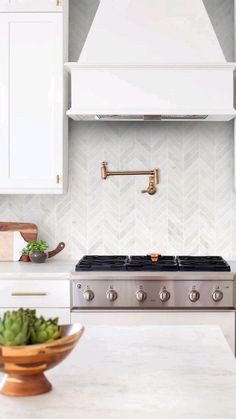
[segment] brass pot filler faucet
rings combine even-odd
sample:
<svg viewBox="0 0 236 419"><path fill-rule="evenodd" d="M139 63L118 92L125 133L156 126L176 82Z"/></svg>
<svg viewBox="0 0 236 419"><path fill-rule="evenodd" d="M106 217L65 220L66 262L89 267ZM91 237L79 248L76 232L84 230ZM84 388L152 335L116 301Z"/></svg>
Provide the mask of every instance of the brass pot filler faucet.
<svg viewBox="0 0 236 419"><path fill-rule="evenodd" d="M156 186L159 182L158 175L158 169L156 169L148 171L115 171L111 172L107 171L107 162L102 162L101 172L101 176L103 180L106 180L108 176L113 176L134 175L149 175L149 184L146 190L143 190L140 192L144 193L148 193L149 195L153 195L155 194L157 190Z"/></svg>

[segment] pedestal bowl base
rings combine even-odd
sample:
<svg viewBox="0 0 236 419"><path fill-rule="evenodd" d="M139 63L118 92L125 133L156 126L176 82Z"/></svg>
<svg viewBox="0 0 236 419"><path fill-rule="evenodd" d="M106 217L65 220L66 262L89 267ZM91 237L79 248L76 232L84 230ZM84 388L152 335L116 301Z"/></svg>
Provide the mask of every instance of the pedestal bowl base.
<svg viewBox="0 0 236 419"><path fill-rule="evenodd" d="M49 392L52 388L51 384L43 373L42 374L25 376L20 375L6 374L0 384L0 393L7 396L16 396L20 397L29 396L33 396L38 395Z"/></svg>

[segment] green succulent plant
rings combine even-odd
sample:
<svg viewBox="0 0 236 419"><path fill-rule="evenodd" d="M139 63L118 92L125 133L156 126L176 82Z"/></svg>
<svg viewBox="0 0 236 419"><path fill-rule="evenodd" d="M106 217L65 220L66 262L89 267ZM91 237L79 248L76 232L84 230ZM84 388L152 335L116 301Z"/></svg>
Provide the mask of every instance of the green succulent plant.
<svg viewBox="0 0 236 419"><path fill-rule="evenodd" d="M30 318L24 310L20 309L21 310L11 312L9 311L6 312L2 320L0 318L0 344L6 346L11 346L26 345L28 341L30 334Z"/></svg>
<svg viewBox="0 0 236 419"><path fill-rule="evenodd" d="M12 312L8 311L4 313L3 319L0 319L0 345L9 346L27 345L41 343L49 342L57 339L61 337L61 326L58 325L58 318L45 320L42 316L38 318L36 315L36 310L26 309L20 309Z"/></svg>
<svg viewBox="0 0 236 419"><path fill-rule="evenodd" d="M31 241L27 244L26 248L28 251L29 252L43 252L48 248L48 244L45 241L41 240L39 241Z"/></svg>
<svg viewBox="0 0 236 419"><path fill-rule="evenodd" d="M43 252L48 248L48 244L44 241L43 240L39 241L29 241L25 247L20 252L22 256L29 256L29 253L32 252Z"/></svg>
<svg viewBox="0 0 236 419"><path fill-rule="evenodd" d="M61 337L61 328L58 324L58 318L46 320L41 316L41 317L34 322L31 332L31 340L32 344L43 343L52 341L57 339Z"/></svg>
<svg viewBox="0 0 236 419"><path fill-rule="evenodd" d="M21 253L22 256L29 256L29 251L27 247L26 247L22 249L20 253Z"/></svg>

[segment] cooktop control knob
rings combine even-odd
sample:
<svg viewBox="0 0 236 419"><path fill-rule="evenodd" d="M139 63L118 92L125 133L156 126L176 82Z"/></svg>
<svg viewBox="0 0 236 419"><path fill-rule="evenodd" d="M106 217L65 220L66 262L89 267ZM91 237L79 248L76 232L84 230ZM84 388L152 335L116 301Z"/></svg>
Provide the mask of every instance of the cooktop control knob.
<svg viewBox="0 0 236 419"><path fill-rule="evenodd" d="M171 296L169 291L165 290L161 290L163 291L160 291L159 295L161 302L166 302L170 299L170 295Z"/></svg>
<svg viewBox="0 0 236 419"><path fill-rule="evenodd" d="M223 298L223 292L220 290L218 289L214 291L212 295L212 297L213 301L218 302L220 302Z"/></svg>
<svg viewBox="0 0 236 419"><path fill-rule="evenodd" d="M106 295L108 300L111 302L115 301L118 297L118 293L114 290L111 289L107 291Z"/></svg>
<svg viewBox="0 0 236 419"><path fill-rule="evenodd" d="M142 290L138 290L136 293L136 298L138 302L142 302L146 300L147 297L147 293L146 292Z"/></svg>
<svg viewBox="0 0 236 419"><path fill-rule="evenodd" d="M86 301L92 301L94 298L94 292L91 290L86 290L85 292L84 290L83 296Z"/></svg>
<svg viewBox="0 0 236 419"><path fill-rule="evenodd" d="M198 301L200 297L200 293L196 290L193 289L189 294L189 298L191 302L196 302Z"/></svg>

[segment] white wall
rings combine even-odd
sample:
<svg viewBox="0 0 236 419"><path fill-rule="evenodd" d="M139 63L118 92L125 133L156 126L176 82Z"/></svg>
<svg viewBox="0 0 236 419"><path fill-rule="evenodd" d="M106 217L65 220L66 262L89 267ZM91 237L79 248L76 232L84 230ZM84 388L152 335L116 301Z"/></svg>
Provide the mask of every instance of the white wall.
<svg viewBox="0 0 236 419"><path fill-rule="evenodd" d="M29 221L36 222L40 229L40 237L46 239L53 248L59 241L64 240L67 246L63 256L77 259L85 253L137 253L144 254L151 251L175 254L217 254L236 259L236 194L233 190L233 123L78 123L70 121L70 188L67 194L63 196L0 196L0 217L2 221ZM77 60L83 43L97 7L99 0L70 0L70 61ZM233 60L233 0L205 0L220 41L228 60ZM114 170L131 169L137 170L159 168L161 172L161 183L157 194L152 197L146 194L142 195L139 191L147 186L147 177L119 177L101 181L100 176L100 164L105 158L109 163L109 168Z"/></svg>

